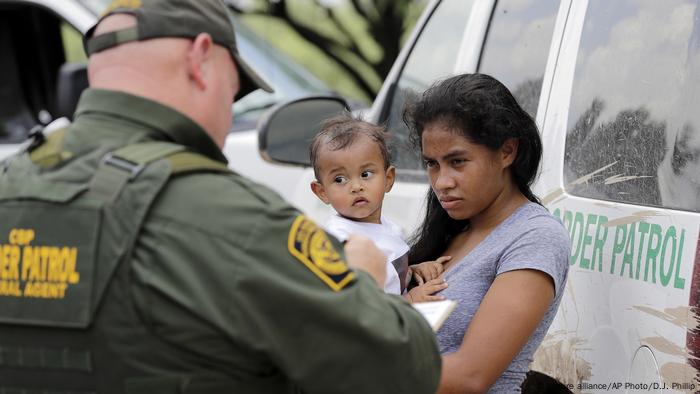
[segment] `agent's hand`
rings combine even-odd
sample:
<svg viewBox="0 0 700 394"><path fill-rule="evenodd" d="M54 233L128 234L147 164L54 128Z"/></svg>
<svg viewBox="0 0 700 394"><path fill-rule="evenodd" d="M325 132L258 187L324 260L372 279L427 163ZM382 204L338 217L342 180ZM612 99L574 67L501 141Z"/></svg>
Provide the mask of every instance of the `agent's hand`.
<svg viewBox="0 0 700 394"><path fill-rule="evenodd" d="M433 294L437 292L443 290L448 287L447 283L441 276L431 280L410 290L404 297L411 303L419 302L436 301L444 300L445 296L435 295Z"/></svg>
<svg viewBox="0 0 700 394"><path fill-rule="evenodd" d="M380 288L384 287L386 276L386 262L387 258L375 245L370 239L359 235L350 235L345 243L344 248L348 266L354 269L359 269L368 272L377 283Z"/></svg>
<svg viewBox="0 0 700 394"><path fill-rule="evenodd" d="M450 256L443 256L434 261L430 261L411 266L416 282L419 286L425 283L437 278L445 271L444 264L450 261L452 257Z"/></svg>

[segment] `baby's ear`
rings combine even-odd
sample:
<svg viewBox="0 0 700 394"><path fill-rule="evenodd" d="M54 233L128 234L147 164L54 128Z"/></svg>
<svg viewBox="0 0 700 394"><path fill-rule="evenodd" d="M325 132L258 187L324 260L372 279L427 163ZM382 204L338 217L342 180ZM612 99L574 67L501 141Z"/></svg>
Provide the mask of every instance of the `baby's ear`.
<svg viewBox="0 0 700 394"><path fill-rule="evenodd" d="M326 193L324 186L319 182L315 180L310 183L311 191L322 201L327 205L329 204L329 200Z"/></svg>
<svg viewBox="0 0 700 394"><path fill-rule="evenodd" d="M395 179L395 167L393 166L389 166L386 170L386 178L385 193L386 193L390 192L393 186Z"/></svg>

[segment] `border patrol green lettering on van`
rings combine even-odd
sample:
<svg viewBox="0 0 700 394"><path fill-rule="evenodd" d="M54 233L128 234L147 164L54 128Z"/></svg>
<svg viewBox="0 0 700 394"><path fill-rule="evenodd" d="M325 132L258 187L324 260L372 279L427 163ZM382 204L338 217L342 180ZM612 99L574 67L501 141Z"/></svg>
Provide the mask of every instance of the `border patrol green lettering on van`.
<svg viewBox="0 0 700 394"><path fill-rule="evenodd" d="M608 272L609 274L680 289L684 289L686 280L680 274L686 230L682 229L678 230L672 225L665 227L644 221L617 224L613 221L609 221L606 216L565 210L562 215L561 209L557 208L552 214L562 220L569 232L572 240L572 253L570 261L571 266L578 265L580 268ZM608 261L610 265L604 269L603 264ZM609 232L611 225L615 225L614 230ZM606 244L611 244L611 248L605 248ZM606 249L610 254L605 257ZM608 234L613 234L609 239Z"/></svg>

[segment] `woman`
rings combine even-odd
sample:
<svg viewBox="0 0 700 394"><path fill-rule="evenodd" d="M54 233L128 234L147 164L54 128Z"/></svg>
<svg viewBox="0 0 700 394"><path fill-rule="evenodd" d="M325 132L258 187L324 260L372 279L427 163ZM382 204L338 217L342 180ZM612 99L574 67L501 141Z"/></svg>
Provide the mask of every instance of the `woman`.
<svg viewBox="0 0 700 394"><path fill-rule="evenodd" d="M405 114L405 119L412 131L412 139L421 149L431 186L427 201L425 220L413 240L409 258L411 263L435 260L441 256L451 256L443 274L448 286L439 295L458 301L457 307L436 334L443 356L443 367L439 393L508 393L519 392L535 350L542 340L556 312L566 280L569 255L569 237L562 224L545 209L530 189L537 172L542 153L541 141L534 121L518 104L506 87L492 77L481 74L467 74L453 77L438 83L427 90Z"/></svg>

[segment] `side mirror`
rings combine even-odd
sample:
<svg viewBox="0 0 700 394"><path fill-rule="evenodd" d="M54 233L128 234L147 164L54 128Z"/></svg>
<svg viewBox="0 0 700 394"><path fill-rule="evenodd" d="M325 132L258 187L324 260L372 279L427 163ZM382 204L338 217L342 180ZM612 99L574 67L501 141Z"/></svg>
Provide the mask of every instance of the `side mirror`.
<svg viewBox="0 0 700 394"><path fill-rule="evenodd" d="M349 110L346 102L342 98L325 96L311 96L290 101L279 105L273 108L262 117L258 125L259 135L259 149L262 156L266 161L301 166L310 166L309 151L309 146L312 140L319 131L323 120Z"/></svg>

